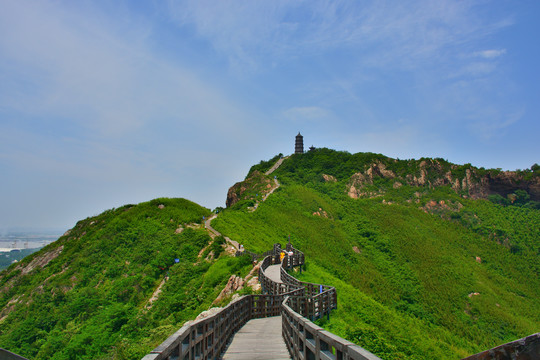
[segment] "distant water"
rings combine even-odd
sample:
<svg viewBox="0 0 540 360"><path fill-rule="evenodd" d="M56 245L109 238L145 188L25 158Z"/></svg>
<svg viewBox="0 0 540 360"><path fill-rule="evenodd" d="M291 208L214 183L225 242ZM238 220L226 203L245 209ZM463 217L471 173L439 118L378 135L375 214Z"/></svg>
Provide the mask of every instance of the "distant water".
<svg viewBox="0 0 540 360"><path fill-rule="evenodd" d="M61 235L56 233L46 232L28 232L20 231L18 232L10 232L0 233L0 252L5 251L10 251L14 249L29 249L40 248L45 246L57 240Z"/></svg>

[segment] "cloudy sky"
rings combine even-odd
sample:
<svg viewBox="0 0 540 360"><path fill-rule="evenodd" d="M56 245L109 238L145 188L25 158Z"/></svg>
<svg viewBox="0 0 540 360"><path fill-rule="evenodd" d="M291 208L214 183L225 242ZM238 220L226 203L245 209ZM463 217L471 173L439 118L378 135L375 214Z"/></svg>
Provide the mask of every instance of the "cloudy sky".
<svg viewBox="0 0 540 360"><path fill-rule="evenodd" d="M184 197L210 208L224 205L227 189L245 176L250 166L279 153L288 154L294 151L294 137L300 130L306 144L355 152L375 152L398 158L441 157L456 163L514 170L540 163L540 21L540 4L537 0L509 1L504 0L332 1L226 1L127 1L0 0L0 228L28 227L68 229L79 219L98 214L106 209L162 197Z"/></svg>

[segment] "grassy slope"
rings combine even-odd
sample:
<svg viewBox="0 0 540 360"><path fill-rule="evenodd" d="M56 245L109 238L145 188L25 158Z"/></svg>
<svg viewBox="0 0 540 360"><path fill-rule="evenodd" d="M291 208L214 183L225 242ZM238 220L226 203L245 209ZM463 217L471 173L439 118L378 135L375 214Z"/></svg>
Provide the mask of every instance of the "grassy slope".
<svg viewBox="0 0 540 360"><path fill-rule="evenodd" d="M37 268L24 277L15 265L0 273L0 310L12 307L8 316L0 323L0 346L33 359L139 359L179 328L186 321L209 307L232 273L245 273L251 266L243 260L222 256L216 261L203 261L196 255L211 241L205 231L187 228L180 234L174 233L179 224L200 222L201 218L210 214L209 210L183 199L157 199L149 202L107 211L100 215L80 221L72 230L70 234L23 260L20 265L24 266L34 259L63 245L62 253L43 268ZM149 298L167 274L169 278L163 287L159 298L150 310L143 309ZM174 258L181 260L176 265ZM166 207L159 209L160 203Z"/></svg>
<svg viewBox="0 0 540 360"><path fill-rule="evenodd" d="M213 223L216 229L257 251L265 250L274 242L284 243L290 233L293 243L307 254L308 271L303 274L305 279L335 285L338 290L339 308L324 327L363 346L385 359L456 359L538 331L540 319L537 309L540 297L538 250L540 234L540 214L539 210L499 206L488 202L463 199L445 188L431 190L412 188L388 189L384 197L353 200L344 195L346 178L360 165L341 153L341 163L325 152L326 159L291 158L276 172L283 185L254 214L240 209L226 211ZM428 214L417 208L432 199L464 204L458 212L438 215ZM320 180L322 173L336 175L339 183L325 183ZM419 204L405 202L417 190L423 191ZM328 218L312 214L320 209L327 211ZM391 205L381 203L384 198L395 202ZM366 164L373 160L363 154ZM480 264L475 260L477 256L483 260ZM360 253L353 250L356 245Z"/></svg>

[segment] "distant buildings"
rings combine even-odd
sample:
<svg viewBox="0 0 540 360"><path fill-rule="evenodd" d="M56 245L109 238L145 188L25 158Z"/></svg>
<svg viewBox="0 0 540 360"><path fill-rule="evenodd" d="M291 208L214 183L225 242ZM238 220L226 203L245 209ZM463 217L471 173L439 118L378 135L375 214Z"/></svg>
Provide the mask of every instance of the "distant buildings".
<svg viewBox="0 0 540 360"><path fill-rule="evenodd" d="M295 154L302 154L304 153L303 142L303 137L299 132L295 140ZM309 151L312 151L316 149L313 145L310 148L309 146Z"/></svg>

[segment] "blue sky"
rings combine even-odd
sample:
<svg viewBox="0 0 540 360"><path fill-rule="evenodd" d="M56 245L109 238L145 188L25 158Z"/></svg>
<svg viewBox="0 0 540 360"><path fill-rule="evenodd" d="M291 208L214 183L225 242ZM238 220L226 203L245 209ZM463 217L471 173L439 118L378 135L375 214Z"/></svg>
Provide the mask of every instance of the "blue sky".
<svg viewBox="0 0 540 360"><path fill-rule="evenodd" d="M539 163L540 65L540 1L422 1L114 1L0 1L0 228L27 227L71 228L76 221L110 208L160 197L184 197L210 208L224 205L227 188L244 177L251 165L280 153L288 154L294 151L294 137L300 130L306 144L352 152L375 152L398 158L441 157L456 163L513 170Z"/></svg>

